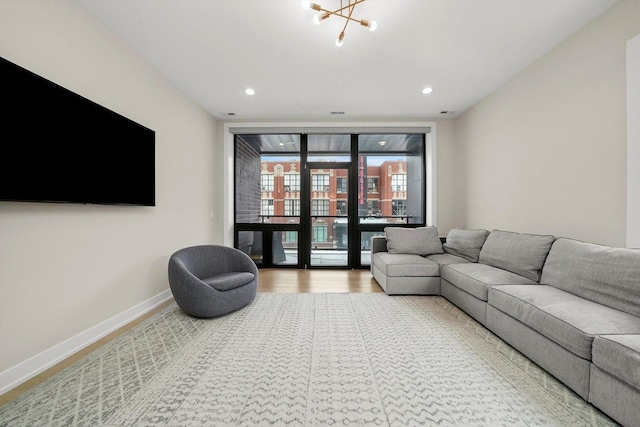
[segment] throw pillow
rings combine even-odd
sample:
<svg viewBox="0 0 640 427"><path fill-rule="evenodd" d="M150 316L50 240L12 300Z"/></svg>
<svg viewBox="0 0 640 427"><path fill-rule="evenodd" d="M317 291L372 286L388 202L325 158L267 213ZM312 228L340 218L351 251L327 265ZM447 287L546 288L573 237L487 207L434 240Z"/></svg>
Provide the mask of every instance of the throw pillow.
<svg viewBox="0 0 640 427"><path fill-rule="evenodd" d="M434 225L427 227L410 228L394 227L385 227L385 234L387 241L387 249L390 254L414 254L424 256L434 254L439 254L443 253L442 243L438 235L437 229Z"/></svg>
<svg viewBox="0 0 640 427"><path fill-rule="evenodd" d="M472 262L477 262L479 257L480 252L489 232L483 229L467 230L454 228L448 233L446 241L443 245L444 252L464 258Z"/></svg>
<svg viewBox="0 0 640 427"><path fill-rule="evenodd" d="M479 256L479 262L510 271L535 281L539 281L542 268L552 245L556 237L549 235L541 235L523 234L505 231L493 230L486 239Z"/></svg>

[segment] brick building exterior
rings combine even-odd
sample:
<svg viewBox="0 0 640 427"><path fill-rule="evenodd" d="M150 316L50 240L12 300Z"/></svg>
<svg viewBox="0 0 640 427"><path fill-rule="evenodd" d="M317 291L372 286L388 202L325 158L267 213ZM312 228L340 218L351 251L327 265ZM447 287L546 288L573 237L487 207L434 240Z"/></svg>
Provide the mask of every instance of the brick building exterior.
<svg viewBox="0 0 640 427"><path fill-rule="evenodd" d="M339 248L346 243L346 220L332 217L347 216L348 202L348 184L347 169L312 169L310 187L310 211L313 223L313 246L319 248ZM378 166L366 166L366 158L362 157L359 162L358 179L358 217L368 217L387 218L392 221L405 215L407 192L406 161L385 161ZM261 166L261 218L263 222L276 223L298 222L300 213L300 165L298 161L285 162L279 161L262 161ZM283 244L297 242L297 237L294 232L283 236Z"/></svg>

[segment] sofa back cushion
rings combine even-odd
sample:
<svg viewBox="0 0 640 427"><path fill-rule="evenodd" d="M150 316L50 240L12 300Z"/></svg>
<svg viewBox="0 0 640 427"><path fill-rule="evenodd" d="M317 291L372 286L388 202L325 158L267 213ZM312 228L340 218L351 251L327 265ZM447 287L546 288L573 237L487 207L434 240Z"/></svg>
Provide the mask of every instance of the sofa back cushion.
<svg viewBox="0 0 640 427"><path fill-rule="evenodd" d="M555 287L578 296L636 316L640 316L640 250L615 248L582 242L564 238L559 238L553 245L544 266L541 283Z"/></svg>
<svg viewBox="0 0 640 427"><path fill-rule="evenodd" d="M394 227L385 227L385 234L387 241L387 249L390 254L414 254L424 256L434 254L439 254L443 253L442 244L435 226L410 228Z"/></svg>
<svg viewBox="0 0 640 427"><path fill-rule="evenodd" d="M479 229L473 230L464 230L455 228L450 230L447 236L446 241L443 245L444 252L450 254L458 256L472 262L477 262L483 245L489 233L488 230Z"/></svg>
<svg viewBox="0 0 640 427"><path fill-rule="evenodd" d="M555 236L526 234L497 230L493 230L486 239L479 256L479 262L506 270L530 279L536 281L540 281L540 274L549 251L555 239Z"/></svg>

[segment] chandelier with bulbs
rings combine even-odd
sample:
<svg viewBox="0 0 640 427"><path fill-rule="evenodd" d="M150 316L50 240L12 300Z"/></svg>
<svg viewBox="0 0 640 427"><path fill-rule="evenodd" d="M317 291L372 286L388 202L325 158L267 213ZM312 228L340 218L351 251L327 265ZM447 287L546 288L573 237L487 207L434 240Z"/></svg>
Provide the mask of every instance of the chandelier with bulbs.
<svg viewBox="0 0 640 427"><path fill-rule="evenodd" d="M345 19L344 25L336 41L336 46L342 46L347 26L351 21L357 22L361 25L368 28L372 31L376 30L377 25L375 21L370 21L362 19L356 19L352 17L355 6L367 0L347 0L345 5L344 0L340 0L340 8L333 10L324 9L321 5L308 1L303 1L303 8L313 10L319 12L313 17L314 23L319 24L324 20L332 16L339 17Z"/></svg>

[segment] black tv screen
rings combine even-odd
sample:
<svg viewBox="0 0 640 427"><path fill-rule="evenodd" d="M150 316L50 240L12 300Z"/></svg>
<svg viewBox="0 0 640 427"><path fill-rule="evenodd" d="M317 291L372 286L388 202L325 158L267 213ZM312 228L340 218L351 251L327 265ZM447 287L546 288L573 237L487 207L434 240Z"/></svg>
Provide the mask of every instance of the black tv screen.
<svg viewBox="0 0 640 427"><path fill-rule="evenodd" d="M155 206L155 132L133 121L0 57L0 101L3 106L0 116L0 200L9 201L76 203Z"/></svg>

